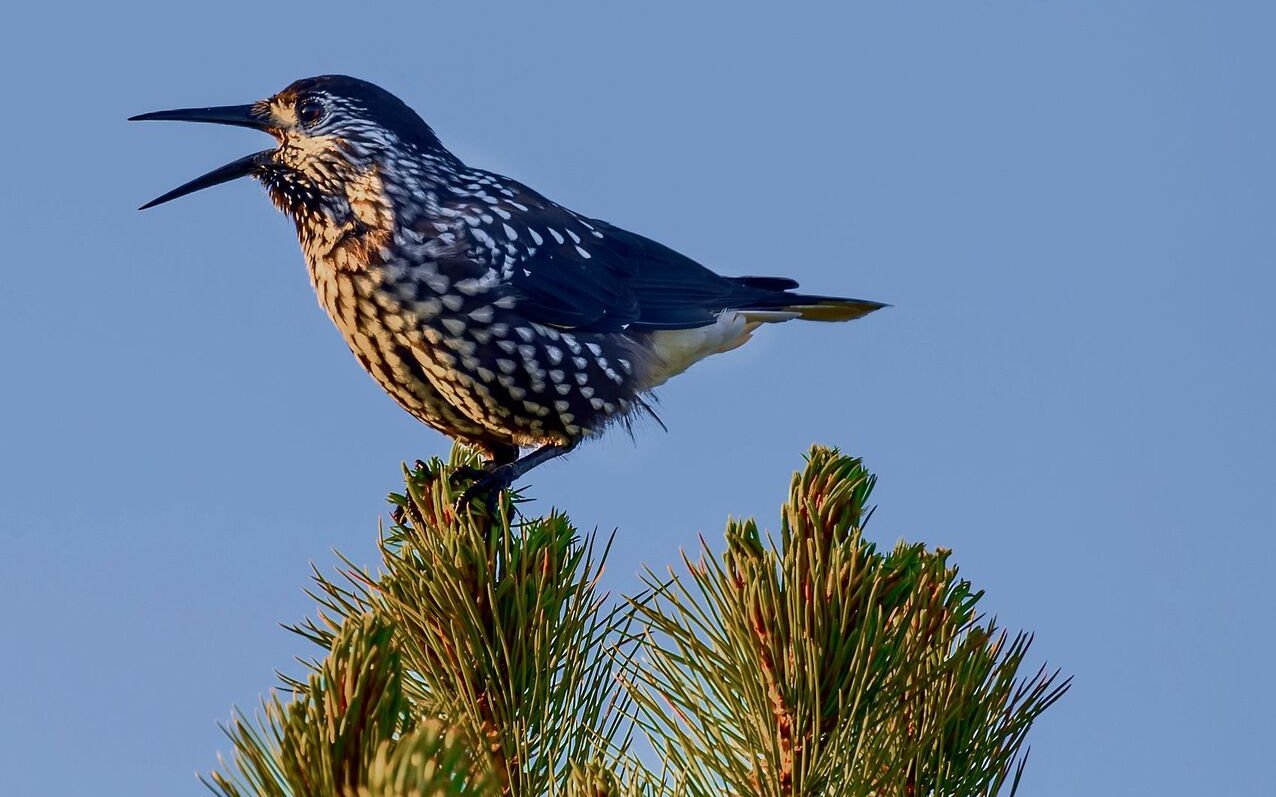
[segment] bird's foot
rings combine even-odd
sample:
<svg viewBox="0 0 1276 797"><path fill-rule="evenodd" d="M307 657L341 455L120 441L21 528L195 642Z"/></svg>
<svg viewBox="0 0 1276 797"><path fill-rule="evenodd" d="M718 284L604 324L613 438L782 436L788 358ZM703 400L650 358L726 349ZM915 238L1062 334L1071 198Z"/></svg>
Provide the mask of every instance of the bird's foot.
<svg viewBox="0 0 1276 797"><path fill-rule="evenodd" d="M409 479L424 491L442 475L446 474L450 486L456 488L467 482L474 482L486 476L491 468L475 467L465 465L452 469L442 468L436 469L422 459L415 459L409 472ZM390 514L391 520L398 525L404 525L409 519L408 505L412 500L409 495L391 494L390 501L395 505Z"/></svg>
<svg viewBox="0 0 1276 797"><path fill-rule="evenodd" d="M451 484L454 486L466 481L476 482L480 481L489 475L492 469L484 468L478 468L470 466L460 466L451 471L449 478Z"/></svg>
<svg viewBox="0 0 1276 797"><path fill-rule="evenodd" d="M485 499L484 504L489 516L495 518L497 514L500 493L511 485L517 475L514 469L507 465L502 465L487 471L471 468L467 470L477 471L474 483L464 490L456 502L458 513L480 497Z"/></svg>

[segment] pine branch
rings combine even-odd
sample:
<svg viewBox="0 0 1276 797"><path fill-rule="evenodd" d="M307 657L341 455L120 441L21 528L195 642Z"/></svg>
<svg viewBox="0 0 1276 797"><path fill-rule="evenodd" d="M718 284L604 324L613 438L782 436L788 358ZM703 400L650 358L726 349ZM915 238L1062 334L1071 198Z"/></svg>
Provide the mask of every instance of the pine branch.
<svg viewBox="0 0 1276 797"><path fill-rule="evenodd" d="M614 606L596 585L608 548L591 535L581 538L562 514L514 520L513 502L503 498L494 519L481 507L456 513L457 475L477 463L459 447L450 460L407 470L396 522L382 534L380 567L375 575L346 562L338 579L313 576L318 615L292 629L319 646L306 678L282 678L291 701L271 695L255 720L236 714L227 730L235 751L205 782L220 796L386 797L480 795L599 797L681 797L685 795L994 795L1019 783L1024 739L1033 721L1068 688L1053 672L1019 676L1031 639L1008 634L976 613L981 595L958 577L946 551L901 543L885 555L861 537L873 480L858 461L818 447L794 482L782 516L778 546L750 521L728 523L726 551L718 556L706 546L665 579L647 573L647 593ZM659 776L643 767L629 749L635 726L645 732L664 768Z"/></svg>
<svg viewBox="0 0 1276 797"><path fill-rule="evenodd" d="M389 750L404 727L406 704L403 698L401 656L393 641L393 628L373 613L350 617L334 639L330 655L286 706L275 696L263 702L262 715L256 723L239 714L227 732L235 748L233 763L222 762L227 774L216 772L206 782L214 792L231 797L250 794L271 795L347 795L369 781L371 773L385 770Z"/></svg>
<svg viewBox="0 0 1276 797"><path fill-rule="evenodd" d="M591 535L581 540L566 518L557 514L509 523L513 503L504 499L496 519L477 507L458 514L454 507L462 485L453 485L452 474L478 463L459 447L448 465L437 462L405 472L406 495L393 497L403 510L399 521L383 534L381 572L374 576L347 562L338 580L314 574L318 616L292 629L321 647L326 658L308 664L313 671L308 681L283 678L296 697L287 710L269 702L259 730L237 717L230 732L238 761L248 761L248 787L234 792L229 775L213 774L211 783L225 794L377 794L403 772L404 764L435 751L446 756L432 766L465 787L464 794L562 794L581 779L575 772L637 772L628 755L630 699L616 676L628 654L617 655L616 645L627 636L627 607L612 607L596 585L607 550ZM402 742L363 750L360 767L340 770L340 778L322 775L331 767L316 745L295 769L277 735L296 715L310 717L324 704L317 700L332 668L361 667L344 641L349 626L371 617L393 632L396 670L395 693L403 715ZM431 723L437 726L421 745L405 753L398 748ZM454 770L462 762L469 773ZM457 755L458 744L470 753Z"/></svg>
<svg viewBox="0 0 1276 797"><path fill-rule="evenodd" d="M415 675L407 689L422 709L464 725L490 756L492 769L507 794L540 794L563 788L573 763L609 759L627 745L616 706L628 700L618 685L608 648L625 623L624 614L605 608L607 598L595 589L606 550L597 553L593 537L580 541L565 517L557 514L515 523L493 522L484 512L471 510L458 518L453 509L458 492L448 479L420 470L410 475L406 523L396 528L383 547L386 570L375 586L407 644L407 664ZM511 508L507 502L500 510L508 518Z"/></svg>
<svg viewBox="0 0 1276 797"><path fill-rule="evenodd" d="M703 543L698 561L684 560L685 573L647 579L656 599L634 604L649 632L645 642L649 660L630 669L641 726L691 794L846 795L996 794L1012 772L1028 726L1068 687L1044 672L1023 680L1016 675L1031 641L1021 634L1011 641L991 623L981 625L974 608L980 596L947 564L948 552L902 544L885 556L860 536L873 479L857 460L817 447L794 482L783 512L780 547L764 543L753 521L729 523L726 552L718 558Z"/></svg>

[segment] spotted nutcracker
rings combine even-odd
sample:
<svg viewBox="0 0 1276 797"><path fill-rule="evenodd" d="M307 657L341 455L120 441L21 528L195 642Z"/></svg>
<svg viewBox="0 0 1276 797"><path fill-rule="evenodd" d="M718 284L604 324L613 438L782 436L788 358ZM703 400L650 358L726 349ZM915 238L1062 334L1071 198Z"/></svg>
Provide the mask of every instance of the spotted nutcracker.
<svg viewBox="0 0 1276 797"><path fill-rule="evenodd" d="M741 346L760 324L799 318L820 321L853 320L884 306L878 302L795 293L798 283L783 277L725 277L650 239L567 209L514 180L464 164L442 145L432 129L401 100L367 81L332 75L299 80L268 99L246 105L173 110L137 115L132 120L172 120L236 125L268 132L279 145L224 165L145 204L144 209L245 175L262 182L276 206L293 219L316 294L361 365L404 409L431 427L482 450L490 463L466 496L503 488L535 466L571 450L582 440L651 410L643 396L703 358Z"/></svg>

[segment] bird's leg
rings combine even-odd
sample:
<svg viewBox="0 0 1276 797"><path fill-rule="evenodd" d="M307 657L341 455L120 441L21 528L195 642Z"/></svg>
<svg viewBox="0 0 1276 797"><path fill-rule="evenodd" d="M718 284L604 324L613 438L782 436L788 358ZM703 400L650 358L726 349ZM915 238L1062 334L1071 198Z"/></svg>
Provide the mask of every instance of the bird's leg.
<svg viewBox="0 0 1276 797"><path fill-rule="evenodd" d="M513 444L498 444L490 447L492 456L488 464L490 466L498 466L515 462L519 459L521 451L520 446Z"/></svg>
<svg viewBox="0 0 1276 797"><path fill-rule="evenodd" d="M450 478L453 485L463 481L476 481L481 480L497 468L517 461L520 453L520 448L515 444L489 444L487 452L491 456L481 467L461 466L452 471Z"/></svg>
<svg viewBox="0 0 1276 797"><path fill-rule="evenodd" d="M565 444L548 444L540 447L522 457L496 466L482 476L464 492L458 500L458 506L464 506L478 496L484 494L493 495L508 487L536 466L569 452L575 448L579 441L572 441Z"/></svg>

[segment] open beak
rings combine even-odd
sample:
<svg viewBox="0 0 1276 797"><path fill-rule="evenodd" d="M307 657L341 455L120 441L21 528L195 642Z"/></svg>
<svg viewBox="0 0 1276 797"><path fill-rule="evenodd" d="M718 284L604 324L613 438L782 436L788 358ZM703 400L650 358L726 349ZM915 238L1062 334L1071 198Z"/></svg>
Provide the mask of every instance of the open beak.
<svg viewBox="0 0 1276 797"><path fill-rule="evenodd" d="M253 105L180 109L148 113L130 117L129 121L183 121L219 124L243 127L264 131L269 129L269 120ZM256 174L269 165L274 149L268 149L239 159L213 170L170 191L143 205L139 209L144 210L205 188L217 185L241 177Z"/></svg>

